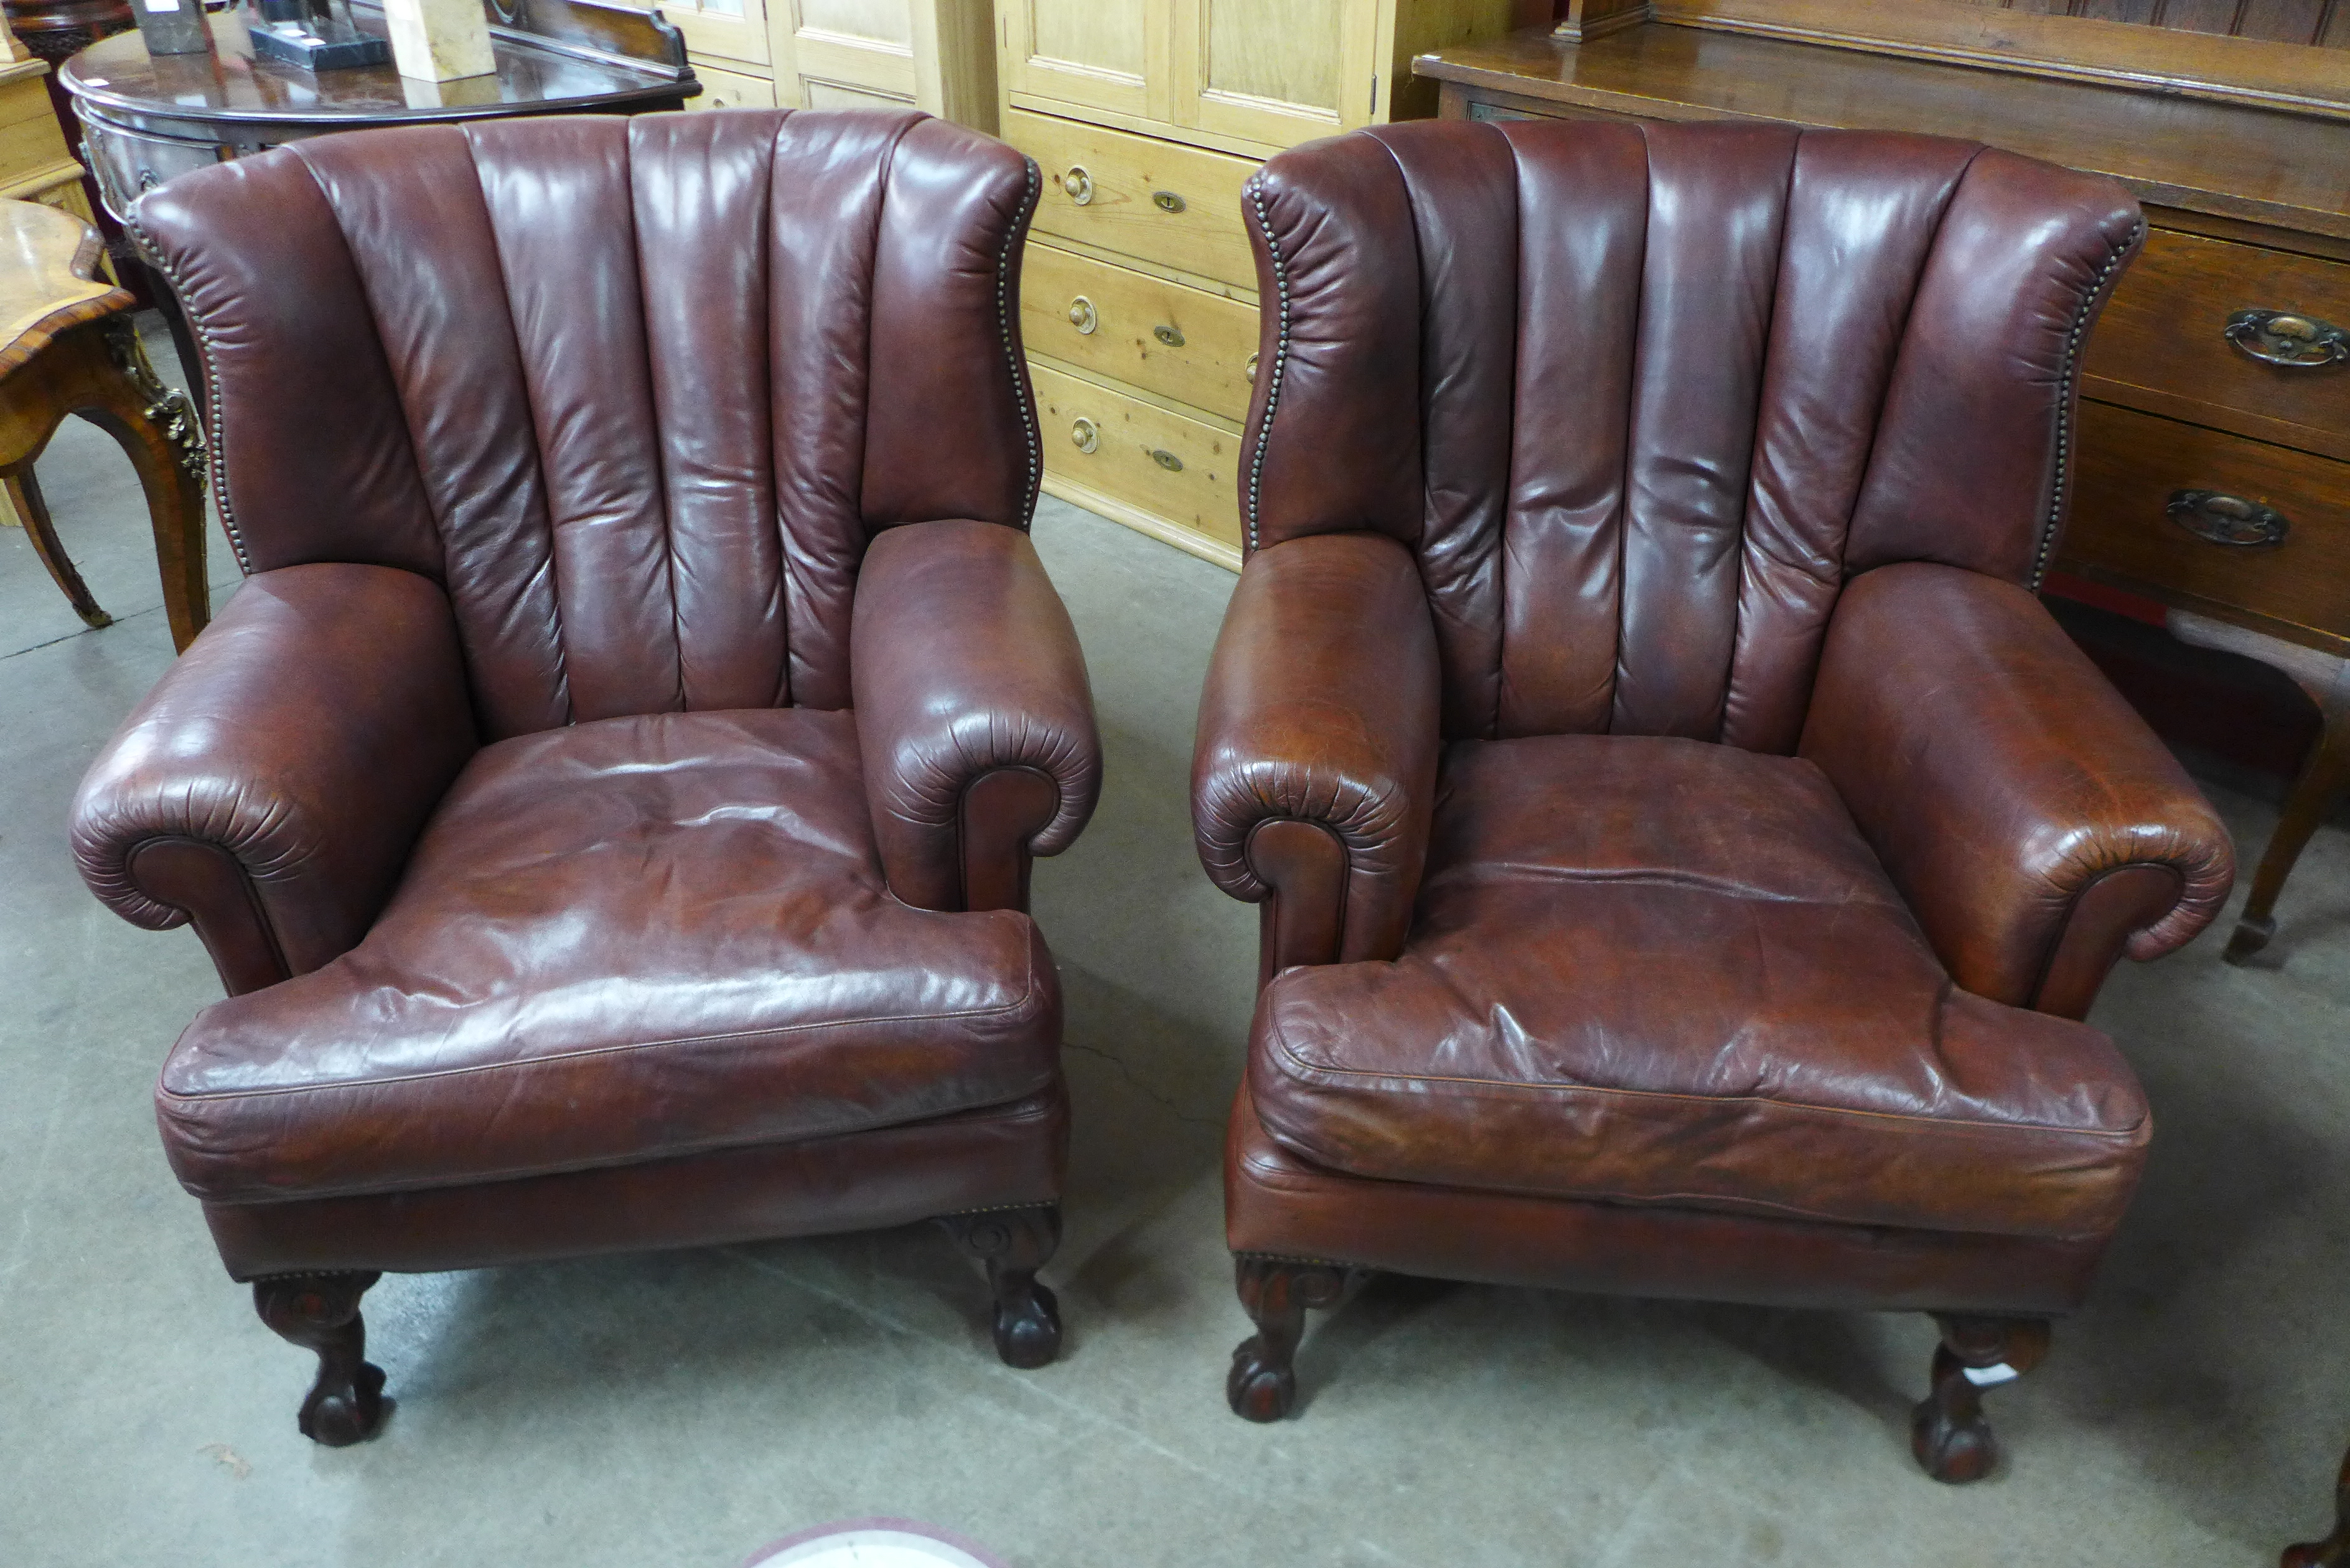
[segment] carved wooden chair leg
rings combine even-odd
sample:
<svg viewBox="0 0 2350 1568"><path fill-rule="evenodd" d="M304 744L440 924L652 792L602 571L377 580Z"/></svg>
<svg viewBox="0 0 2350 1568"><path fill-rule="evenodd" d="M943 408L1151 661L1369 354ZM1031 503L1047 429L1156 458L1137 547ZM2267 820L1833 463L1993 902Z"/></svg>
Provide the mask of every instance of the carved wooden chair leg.
<svg viewBox="0 0 2350 1568"><path fill-rule="evenodd" d="M2033 1368L2047 1354L2051 1332L2046 1319L1937 1314L1942 1338L1932 1362L1932 1393L1912 1411L1912 1449L1918 1463L1932 1478L1953 1485L1974 1481L1990 1473L1997 1456L1996 1441L1981 1410L1981 1390L2014 1380Z"/></svg>
<svg viewBox="0 0 2350 1568"><path fill-rule="evenodd" d="M113 618L95 600L55 532L54 523L29 462L4 479L6 494L37 557L84 623L93 628L111 626Z"/></svg>
<svg viewBox="0 0 2350 1568"><path fill-rule="evenodd" d="M2282 1556L2280 1568L2343 1568L2350 1563L2350 1454L2345 1454L2337 1482L2336 1508L2337 1516L2334 1532L2322 1542L2297 1544L2287 1549Z"/></svg>
<svg viewBox="0 0 2350 1568"><path fill-rule="evenodd" d="M1242 1303L1259 1331L1235 1349L1227 1381L1228 1402L1234 1413L1254 1422L1273 1422L1286 1417L1294 1407L1296 1391L1293 1360L1304 1332L1307 1310L1335 1306L1357 1272L1336 1265L1243 1255L1235 1258L1237 1291Z"/></svg>
<svg viewBox="0 0 2350 1568"><path fill-rule="evenodd" d="M381 1277L377 1272L352 1272L278 1276L254 1282L255 1306L264 1322L284 1339L315 1351L320 1362L316 1382L300 1407L298 1425L302 1434L324 1445L337 1448L365 1440L379 1431L387 1406L381 1396L386 1375L364 1359L365 1337L359 1305L361 1295Z"/></svg>
<svg viewBox="0 0 2350 1568"><path fill-rule="evenodd" d="M1035 1279L1037 1271L1053 1257L1061 1239L1062 1219L1058 1204L954 1214L940 1218L963 1251L984 1262L994 1300L993 1339L1001 1359L1015 1368L1035 1369L1049 1365L1058 1354L1063 1331L1054 1292Z"/></svg>

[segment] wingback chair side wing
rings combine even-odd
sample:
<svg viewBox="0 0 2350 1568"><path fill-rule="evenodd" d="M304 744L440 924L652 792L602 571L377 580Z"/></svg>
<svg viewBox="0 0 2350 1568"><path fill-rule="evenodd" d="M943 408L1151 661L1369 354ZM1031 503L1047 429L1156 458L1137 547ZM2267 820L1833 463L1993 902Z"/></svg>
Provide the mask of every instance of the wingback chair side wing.
<svg viewBox="0 0 2350 1568"><path fill-rule="evenodd" d="M961 519L1024 532L1035 501L1039 450L1012 302L1036 174L1020 153L924 116L778 113L533 120L322 140L209 170L151 193L137 213L141 234L172 279L200 342L222 517L255 587L298 566L386 571L238 596L213 653L175 668L130 722L152 774L140 795L120 747L90 778L77 809L76 846L102 898L142 924L193 919L234 992L313 969L357 941L389 892L420 826L476 742L598 717L685 709L850 705L854 597L875 530ZM963 908L968 838L993 904L1019 899L1028 854L1069 841L1098 789L1090 711L1073 631L1032 556L998 545L1002 570L1026 587L993 612L996 645L1033 649L1054 677L993 702L1002 745L972 753L952 797L975 829L911 848L884 831L891 878ZM318 798L378 802L361 829L292 794L338 755L350 761L405 728L422 732L362 789L324 787ZM938 670L938 640L877 638L869 657ZM282 722L288 668L306 672L319 715L304 728ZM878 825L895 821L903 779L881 765L868 774ZM330 591L348 630L323 639L296 610ZM213 780L200 818L162 800L195 774ZM437 634L421 628L420 585L439 603ZM1051 787L972 786L1003 771ZM1032 725L1012 706L1048 696Z"/></svg>

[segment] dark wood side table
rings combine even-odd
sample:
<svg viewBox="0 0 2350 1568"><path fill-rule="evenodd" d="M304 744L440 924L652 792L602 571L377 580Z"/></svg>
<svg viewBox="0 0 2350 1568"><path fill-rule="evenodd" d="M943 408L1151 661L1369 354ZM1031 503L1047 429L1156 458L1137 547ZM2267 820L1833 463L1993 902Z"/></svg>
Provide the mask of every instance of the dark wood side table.
<svg viewBox="0 0 2350 1568"><path fill-rule="evenodd" d="M213 15L214 53L151 57L137 31L105 38L68 60L57 73L83 127L85 150L106 211L122 220L142 192L173 176L311 136L388 126L565 113L631 113L678 109L702 90L688 62L682 37L659 13L628 10L576 0L492 0L494 75L437 84L402 78L390 64L319 72L255 56L240 10ZM134 258L149 295L161 307L192 387L201 373L198 356L176 302L161 276ZM351 8L362 31L385 32L381 6L360 2Z"/></svg>
<svg viewBox="0 0 2350 1568"><path fill-rule="evenodd" d="M2350 120L1648 21L1576 47L1538 30L1419 57L1415 71L1439 81L1443 116L1489 119L1536 117L1658 120L1741 119L1813 127L1913 130L1968 138L2118 178L2146 202L2151 233L2086 351L2071 521L2056 568L2170 607L2181 638L2248 654L2281 669L2320 697L2324 726L2257 871L2227 956L2241 961L2268 942L2275 899L2309 835L2350 786L2350 682L2334 701L2333 679L2350 657Z"/></svg>
<svg viewBox="0 0 2350 1568"><path fill-rule="evenodd" d="M131 458L148 502L170 626L176 649L184 650L209 619L203 483L204 452L193 410L183 395L161 387L146 363L128 315L134 303L129 293L94 275L102 244L96 229L79 218L45 204L0 200L0 480L40 560L87 624L107 626L111 618L94 601L59 540L35 478L32 464L69 413L86 418L111 435Z"/></svg>
<svg viewBox="0 0 2350 1568"><path fill-rule="evenodd" d="M85 144L106 207L120 217L145 190L176 174L310 136L384 126L549 114L678 109L701 91L677 32L658 15L547 0L522 0L523 26L492 26L495 75L434 84L400 78L390 65L317 72L255 56L240 11L213 16L215 53L151 57L135 31L103 39L66 62L57 74L85 130ZM380 34L386 28L380 7L360 4L352 7L361 30Z"/></svg>

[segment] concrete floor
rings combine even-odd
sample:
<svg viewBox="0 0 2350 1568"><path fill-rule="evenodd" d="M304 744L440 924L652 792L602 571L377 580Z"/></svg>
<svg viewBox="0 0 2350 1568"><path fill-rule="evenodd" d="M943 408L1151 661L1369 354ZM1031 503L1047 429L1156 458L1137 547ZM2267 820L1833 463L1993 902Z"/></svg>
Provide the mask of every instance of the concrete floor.
<svg viewBox="0 0 2350 1568"><path fill-rule="evenodd" d="M1007 1371L988 1351L979 1277L927 1230L385 1282L368 1297L370 1345L400 1406L379 1441L335 1452L299 1438L293 1419L310 1359L267 1334L220 1270L194 1207L168 1176L150 1116L150 1085L173 1033L218 988L193 935L133 930L83 891L63 842L70 791L107 734L172 657L135 485L103 438L75 428L41 468L61 529L117 627L83 632L16 533L0 530L0 1564L405 1564L727 1565L809 1524L875 1514L917 1518L975 1539L1013 1564L2268 1564L2283 1542L2320 1532L2350 1411L2350 1078L2338 1037L2350 992L2350 836L2323 832L2289 893L2272 962L2235 971L2209 937L2165 963L2117 972L2097 1012L2146 1078L2160 1123L2148 1179L2087 1313L2061 1328L2049 1363L1992 1402L2013 1463L1981 1486L1944 1490L1912 1469L1904 1429L1933 1341L1922 1318L1766 1311L1385 1281L1318 1325L1301 1354L1302 1417L1267 1429L1232 1417L1220 1393L1229 1349L1245 1333L1220 1241L1218 1142L1250 1010L1255 912L1213 891L1192 858L1185 788L1196 691L1232 577L1113 524L1048 500L1035 534L1088 649L1109 764L1101 811L1075 851L1037 867L1035 908L1066 971L1076 1129L1067 1240L1051 1270L1070 1330L1063 1361L1035 1375ZM2263 842L2274 790L2213 786L2243 845Z"/></svg>

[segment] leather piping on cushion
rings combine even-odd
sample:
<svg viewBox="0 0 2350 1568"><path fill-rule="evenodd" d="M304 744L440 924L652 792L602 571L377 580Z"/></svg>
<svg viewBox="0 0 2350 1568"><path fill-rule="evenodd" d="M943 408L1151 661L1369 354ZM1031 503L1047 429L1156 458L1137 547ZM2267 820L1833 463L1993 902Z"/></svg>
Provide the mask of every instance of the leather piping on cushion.
<svg viewBox="0 0 2350 1568"><path fill-rule="evenodd" d="M1803 1179L1768 1180L1751 1157L1724 1162L1735 1176L1700 1161L1670 1178L1644 1184L1622 1168L1598 1179L1535 1156L1477 1183L1477 1190L1627 1206L1708 1210L1822 1224L1933 1230L1908 1218L1955 1202L1974 1222L1954 1221L1948 1229L2056 1241L2110 1237L2135 1190L2152 1127L2143 1112L2130 1127L2105 1129L1991 1121L1794 1101L1765 1094L1716 1095L1349 1067L1300 1056L1282 1033L1275 992L1262 997L1246 1081L1255 1089L1290 1087L1263 1123L1270 1137L1301 1159L1363 1179L1451 1186L1466 1168L1458 1158L1482 1133L1499 1143L1524 1139L1531 1127L1556 1123L1562 1135L1592 1125L1596 1107L1620 1120L1628 1147L1657 1137L1659 1124L1679 1124L1687 1140L1786 1146L1810 1136L1839 1140L1855 1130L1896 1129L1906 1145L1903 1161L1873 1184L1838 1183L1853 1205L1841 1212L1810 1203ZM1483 1114L1449 1123L1456 1142L1402 1159L1394 1145L1376 1142L1388 1125L1348 1114L1360 1103L1429 1104L1435 1096L1480 1103ZM2059 1218L2042 1218L2013 1185L2033 1180L2011 1152L2020 1134L2062 1140L2057 1150L2035 1149L2033 1164L2068 1172L2126 1161L2130 1168L2072 1202ZM1762 1131L1740 1127L1767 1116Z"/></svg>
<svg viewBox="0 0 2350 1568"><path fill-rule="evenodd" d="M124 857L128 878L145 897L185 913L213 960L229 995L244 994L286 979L293 973L255 889L243 865L223 846L178 835L150 838L132 847Z"/></svg>
<svg viewBox="0 0 2350 1568"><path fill-rule="evenodd" d="M2174 867L2139 863L2106 871L2084 887L2075 897L2033 996L2031 1006L2036 1011L2071 1019L2085 1019L2106 978L2137 932L2154 926L2179 904L2186 880Z"/></svg>
<svg viewBox="0 0 2350 1568"><path fill-rule="evenodd" d="M851 1108L823 1125L750 1135L733 1129L688 1135L655 1122L625 1147L609 1123L583 1129L575 1124L528 1145L528 1158L510 1148L491 1156L468 1144L473 1168L452 1174L417 1168L414 1150L401 1144L369 1143L359 1135L369 1126L365 1108L392 1081L402 1085L405 1113L451 1126L470 1107L497 1107L502 1115L536 1104L565 1104L599 1094L625 1096L638 1085L624 1075L665 1054L734 1048L745 1041L954 1018L970 1024L1045 1016L1055 1041L1059 1039L1059 981L1040 940L1031 940L1026 981L1018 998L997 1007L942 1014L892 1014L795 1023L721 1034L635 1041L527 1057L400 1074L395 1079L364 1078L182 1094L171 1086L187 1036L168 1061L153 1096L169 1160L182 1188L202 1200L236 1204L464 1188L775 1143L866 1134L907 1123L902 1111ZM265 1110L289 1098L338 1106L333 1119L348 1133L333 1179L307 1173L298 1189L280 1189L290 1172L240 1158L256 1104ZM1045 1091L1060 1078L1057 1059L1009 1091L1021 1100ZM314 1114L304 1130L315 1144L326 1116ZM655 1147L648 1135L660 1129L671 1136Z"/></svg>
<svg viewBox="0 0 2350 1568"><path fill-rule="evenodd" d="M798 1142L760 1145L577 1172L401 1192L247 1203L206 1202L204 1214L229 1274L239 1281L285 1272L347 1269L432 1272L674 1247L725 1245L784 1237L881 1229L952 1212L1058 1201L1064 1189L1068 1127L1066 1087L1057 1081L1042 1093L1003 1106L916 1123Z"/></svg>
<svg viewBox="0 0 2350 1568"><path fill-rule="evenodd" d="M1350 1176L1314 1164L1275 1142L1259 1122L1245 1084L1235 1099L1225 1144L1226 1233L1232 1251L1498 1284L1806 1308L1995 1313L2046 1316L2069 1314L2085 1299L2106 1246L2103 1239L2051 1239L1825 1223L1788 1218L1464 1189Z"/></svg>
<svg viewBox="0 0 2350 1568"><path fill-rule="evenodd" d="M1057 818L1061 793L1056 783L1037 768L1016 766L993 768L979 775L965 788L961 807L960 832L964 910L1027 909L1032 857L1029 844Z"/></svg>
<svg viewBox="0 0 2350 1568"><path fill-rule="evenodd" d="M1298 818L1269 818L1255 825L1246 840L1243 856L1251 872L1269 889L1261 904L1259 989L1286 967L1336 962L1344 944L1348 853L1337 834L1326 824Z"/></svg>

